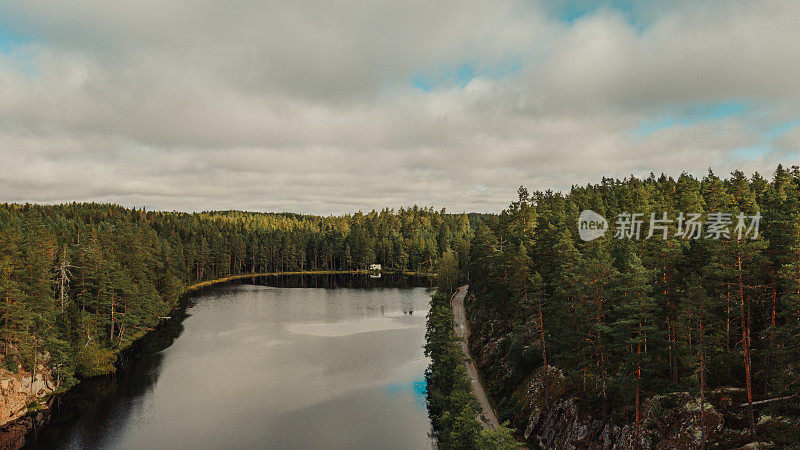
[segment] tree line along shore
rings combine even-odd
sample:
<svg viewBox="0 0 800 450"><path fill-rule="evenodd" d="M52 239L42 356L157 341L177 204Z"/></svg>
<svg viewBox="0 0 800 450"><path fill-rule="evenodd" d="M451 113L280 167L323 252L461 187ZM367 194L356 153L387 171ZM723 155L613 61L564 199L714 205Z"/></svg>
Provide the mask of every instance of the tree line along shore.
<svg viewBox="0 0 800 450"><path fill-rule="evenodd" d="M0 330L2 367L11 373L47 370L56 389L66 389L80 378L113 372L117 353L152 328L176 306L182 293L215 280L279 273L358 271L376 262L386 270L409 273L428 273L443 252L461 255L460 265L465 265L472 233L470 222L483 220L479 215L454 214L417 207L340 216L323 217L283 213L248 213L235 211L202 213L150 212L110 204L76 203L59 205L0 204Z"/></svg>

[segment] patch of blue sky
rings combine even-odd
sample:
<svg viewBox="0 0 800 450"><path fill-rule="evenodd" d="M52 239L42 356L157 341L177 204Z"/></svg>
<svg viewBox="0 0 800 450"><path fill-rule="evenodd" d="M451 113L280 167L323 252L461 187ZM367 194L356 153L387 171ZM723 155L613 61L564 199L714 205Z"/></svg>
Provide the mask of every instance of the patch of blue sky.
<svg viewBox="0 0 800 450"><path fill-rule="evenodd" d="M791 121L779 124L772 127L765 131L763 135L765 138L770 140L775 139L785 134L789 131L796 127L800 127L800 119Z"/></svg>
<svg viewBox="0 0 800 450"><path fill-rule="evenodd" d="M601 10L610 10L619 14L639 32L641 32L646 29L649 23L643 14L639 11L641 2L628 0L605 0L601 1L593 0L568 0L566 1L557 1L545 2L545 8L548 13L556 19L571 25L582 19L590 16Z"/></svg>
<svg viewBox="0 0 800 450"><path fill-rule="evenodd" d="M34 61L34 54L26 50L25 46L33 42L32 38L15 32L0 23L0 52L8 57L13 62L12 67L29 77L33 77L37 75L38 71L35 66Z"/></svg>
<svg viewBox="0 0 800 450"><path fill-rule="evenodd" d="M457 65L434 68L416 73L411 80L412 87L427 92L440 88L454 88L463 89L473 80L478 77L499 80L508 77L519 71L523 66L520 58L514 57L500 63L492 65L485 65L474 62L464 62Z"/></svg>
<svg viewBox="0 0 800 450"><path fill-rule="evenodd" d="M771 152L772 148L767 144L760 145L745 147L740 147L733 150L729 153L729 156L743 159L753 161Z"/></svg>
<svg viewBox="0 0 800 450"><path fill-rule="evenodd" d="M697 104L682 108L669 108L664 112L651 119L645 120L635 129L631 133L634 137L643 138L663 129L678 127L686 127L702 123L719 121L744 115L750 107L749 103L739 100L713 103Z"/></svg>
<svg viewBox="0 0 800 450"><path fill-rule="evenodd" d="M457 87L461 89L465 88L477 75L474 63L463 63L453 68L417 73L412 79L412 86L426 92L430 92L438 87Z"/></svg>
<svg viewBox="0 0 800 450"><path fill-rule="evenodd" d="M433 91L434 84L433 80L429 77L424 74L420 73L414 76L411 81L412 86L417 89L427 92Z"/></svg>
<svg viewBox="0 0 800 450"><path fill-rule="evenodd" d="M14 31L0 23L0 50L4 53L9 53L16 50L20 47L33 41L31 37L24 35Z"/></svg>

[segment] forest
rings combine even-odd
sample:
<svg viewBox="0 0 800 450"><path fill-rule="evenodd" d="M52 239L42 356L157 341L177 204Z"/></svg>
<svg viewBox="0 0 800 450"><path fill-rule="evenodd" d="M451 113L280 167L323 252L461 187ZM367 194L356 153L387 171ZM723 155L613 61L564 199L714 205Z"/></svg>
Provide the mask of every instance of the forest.
<svg viewBox="0 0 800 450"><path fill-rule="evenodd" d="M500 420L516 428L516 434L535 446L547 416L573 398L582 413L628 431L629 447L649 447L663 437L665 425L655 419L654 400L686 391L696 404L697 443L770 441L784 446L799 443L800 391L800 169L778 167L770 179L737 171L723 179L711 172L699 179L693 176L604 179L600 183L573 187L568 193L518 191L518 198L498 215L456 214L419 207L324 217L286 213L210 212L196 213L154 212L108 204L0 205L0 333L3 368L13 372L47 364L62 390L82 378L112 372L119 353L175 309L188 285L233 275L308 270L355 270L376 262L393 271L439 272L439 292L431 302L426 351L433 361L427 374L432 421L441 441L455 448L476 448L489 441L509 441L511 432L503 427L499 436L481 432L474 418L476 411L454 336L447 294L462 281L471 285L467 307L473 336L472 353L492 394ZM658 215L698 214L708 219L722 213L734 220L729 234L681 234L675 221L663 226L668 239L649 238L646 226L640 236L620 232L620 220L633 214ZM600 239L585 241L579 237L578 220L582 210L591 210L607 218L613 229ZM738 216L761 218L758 232L738 236L733 227ZM719 399L729 402L736 414L726 416ZM743 432L731 431L739 420Z"/></svg>
<svg viewBox="0 0 800 450"><path fill-rule="evenodd" d="M800 406L800 169L778 167L770 181L757 173L749 178L737 170L724 180L710 171L701 180L692 176L604 179L600 183L574 187L567 193L533 192L520 187L517 199L498 216L477 227L471 248L468 277L472 294L468 307L474 337L472 349L497 403L499 420L510 420L532 445L559 446L543 438L550 411L569 411L567 399L575 399L581 413L618 426L618 435L629 431L623 447L655 447L670 426L657 417L653 405L675 393L687 392L692 401L696 435L690 443L665 440L661 445L698 446L768 441L780 445L797 445ZM737 215L760 216L760 231L743 237L735 233L716 238L705 233L681 236L675 222L667 225L668 238L646 239L647 229L643 228L640 239L613 231L590 242L578 238L578 213L588 209L598 212L619 232L618 218L634 213L676 216L682 212L697 213L709 218L716 213L731 214L734 229ZM722 420L725 401L733 413ZM733 432L738 420L743 432Z"/></svg>
<svg viewBox="0 0 800 450"><path fill-rule="evenodd" d="M204 213L150 212L108 204L71 204L56 205L4 204L0 206L0 330L3 366L9 371L32 370L39 364L49 365L59 389L65 389L81 378L112 372L119 351L150 330L176 307L185 288L195 283L240 274L314 270L362 270L372 263L380 263L385 270L429 272L443 252L460 255L459 265L466 267L473 225L483 220L481 215L453 214L420 207L340 216L321 217L284 213L248 213L235 211Z"/></svg>

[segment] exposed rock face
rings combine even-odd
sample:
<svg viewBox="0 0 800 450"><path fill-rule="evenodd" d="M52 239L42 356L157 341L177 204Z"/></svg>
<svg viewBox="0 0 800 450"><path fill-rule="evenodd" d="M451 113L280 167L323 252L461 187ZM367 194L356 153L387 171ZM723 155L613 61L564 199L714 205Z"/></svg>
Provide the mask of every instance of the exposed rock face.
<svg viewBox="0 0 800 450"><path fill-rule="evenodd" d="M634 422L616 418L625 415L604 413L589 408L559 368L540 366L521 378L508 363L506 352L503 348L503 335L510 331L498 329L493 325L484 327L483 333L476 329L472 330L471 350L476 362L489 384L505 388L505 398L494 398L505 415L501 420L510 418L514 427L520 432L531 448L558 449L671 449L700 448L704 428L707 448L735 449L800 448L800 421L796 417L770 416L757 410L756 414L758 442L752 442L747 408L741 407L747 400L745 391L740 388L728 387L711 390L705 393L706 400L701 414L700 398L687 392L676 392L644 398L641 405L641 417L638 433ZM529 342L530 352L537 355L542 349L534 336ZM515 386L509 395L507 388L510 384ZM470 324L474 326L481 320L472 320Z"/></svg>
<svg viewBox="0 0 800 450"><path fill-rule="evenodd" d="M17 373L12 373L4 368L0 368L0 425L4 424L24 415L28 412L28 408L45 398L55 390L55 385L47 368L40 364L37 369L35 374L21 370Z"/></svg>
<svg viewBox="0 0 800 450"><path fill-rule="evenodd" d="M550 409L556 405L545 400L548 399L557 399L562 397L566 390L566 381L561 371L553 367L544 368L540 366L515 394L516 398L522 398L527 403L530 413L527 419L527 425L524 432L525 439L529 439L534 432L537 425L548 416L556 408Z"/></svg>
<svg viewBox="0 0 800 450"><path fill-rule="evenodd" d="M45 425L50 416L52 399L41 409L36 411L32 411L5 424L0 426L0 448L7 449L18 449L24 446L31 430L37 429Z"/></svg>
<svg viewBox="0 0 800 450"><path fill-rule="evenodd" d="M525 406L521 405L528 415L522 418L525 440L546 449L664 449L697 448L701 445L702 433L700 401L685 391L651 397L642 403L642 416L638 433L634 423L620 424L584 409L574 397L561 395L566 392L565 381L562 372L551 367L545 377L541 367L527 383L524 392ZM726 428L726 415L732 420L738 420L733 415L741 414L741 408L736 407L741 392L735 388L710 392L702 414L707 442L710 448L715 443L725 442L725 448L744 446L749 437L746 430ZM782 418L762 418L759 422L759 427L784 426L792 422ZM544 383L541 379L546 379L551 402L547 407L544 403ZM723 413L718 410L715 404L731 408Z"/></svg>
<svg viewBox="0 0 800 450"><path fill-rule="evenodd" d="M34 372L28 372L21 369L14 373L4 368L0 368L0 448L21 448L25 442L25 438L30 430L43 424L49 415L49 401L56 386L46 365L39 364ZM41 361L47 361L47 355L43 355Z"/></svg>
<svg viewBox="0 0 800 450"><path fill-rule="evenodd" d="M757 434L762 442L751 443L747 409L740 406L747 400L743 389L729 387L708 391L702 412L699 398L687 392L676 392L647 398L642 402L640 426L638 432L634 423L620 423L595 411L583 407L579 399L574 396L562 371L553 367L538 367L513 393L515 407L514 424L532 448L555 449L669 449L700 448L704 428L707 448L744 449L797 448L799 423L796 418L764 415L757 416Z"/></svg>

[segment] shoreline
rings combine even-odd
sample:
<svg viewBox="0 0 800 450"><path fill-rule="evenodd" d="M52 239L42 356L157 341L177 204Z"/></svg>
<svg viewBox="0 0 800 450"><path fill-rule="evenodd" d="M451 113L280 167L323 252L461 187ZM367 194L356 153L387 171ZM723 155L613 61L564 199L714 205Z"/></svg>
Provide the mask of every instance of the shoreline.
<svg viewBox="0 0 800 450"><path fill-rule="evenodd" d="M200 282L186 287L181 296L184 296L202 289L224 283L251 278L255 278L277 276L319 275L365 275L378 274L411 276L435 278L437 274L428 272L406 271L376 270L318 270L316 271L291 271L277 272L255 273L241 274Z"/></svg>
<svg viewBox="0 0 800 450"><path fill-rule="evenodd" d="M215 286L236 281L259 278L286 276L321 275L369 275L376 274L397 275L435 278L435 273L410 271L372 270L321 270L317 271L293 271L239 274L200 282L187 286L178 296L177 304L151 329L143 333L116 351L117 358L114 364L115 370L113 372L83 379L66 389L54 392L42 399L44 406L38 409L31 410L20 416L0 424L0 447L17 449L25 446L31 433L35 433L37 429L46 426L52 414L52 410L62 397L78 386L84 381L95 378L112 376L136 359L144 345L169 322L182 319L180 313L186 309L189 296Z"/></svg>

